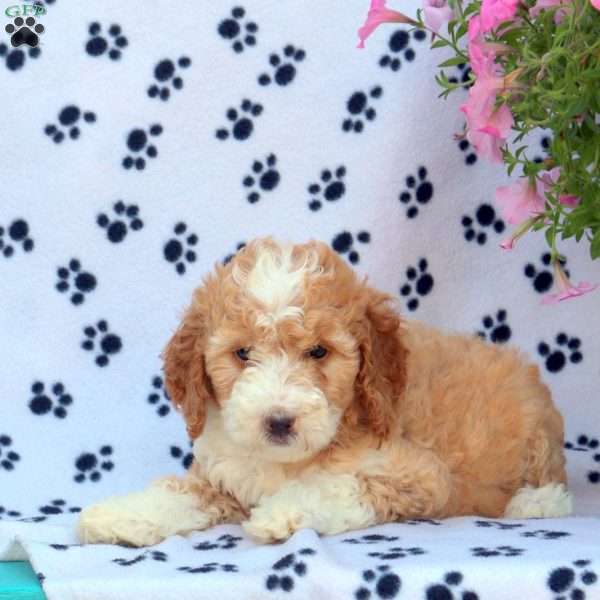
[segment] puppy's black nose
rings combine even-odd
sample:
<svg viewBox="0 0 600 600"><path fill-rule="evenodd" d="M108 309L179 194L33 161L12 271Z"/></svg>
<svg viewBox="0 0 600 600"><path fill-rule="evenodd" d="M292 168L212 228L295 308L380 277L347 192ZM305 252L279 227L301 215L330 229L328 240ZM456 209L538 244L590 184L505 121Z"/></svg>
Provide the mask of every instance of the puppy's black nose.
<svg viewBox="0 0 600 600"><path fill-rule="evenodd" d="M271 416L266 419L266 427L270 436L277 439L283 440L290 436L292 432L295 418L287 416L277 415L275 416Z"/></svg>

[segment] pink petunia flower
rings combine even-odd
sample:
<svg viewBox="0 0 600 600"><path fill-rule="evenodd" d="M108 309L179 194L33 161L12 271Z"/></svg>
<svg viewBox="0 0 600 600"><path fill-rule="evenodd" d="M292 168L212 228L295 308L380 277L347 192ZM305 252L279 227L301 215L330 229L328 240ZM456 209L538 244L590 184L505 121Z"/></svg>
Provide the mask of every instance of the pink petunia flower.
<svg viewBox="0 0 600 600"><path fill-rule="evenodd" d="M488 32L495 28L503 22L510 20L515 16L519 2L519 0L483 0L480 12L480 27L482 32Z"/></svg>
<svg viewBox="0 0 600 600"><path fill-rule="evenodd" d="M536 183L537 190L539 195L544 198L552 186L556 184L560 177L560 167L556 167L552 169L540 172ZM559 203L572 208L578 205L582 201L579 197L569 194L559 195Z"/></svg>
<svg viewBox="0 0 600 600"><path fill-rule="evenodd" d="M590 292L598 288L598 284L593 284L585 281L575 285L568 278L561 267L559 261L555 261L554 265L555 279L557 283L558 292L554 293L548 294L542 299L542 304L556 304L564 300L580 296Z"/></svg>
<svg viewBox="0 0 600 600"><path fill-rule="evenodd" d="M536 18L542 11L556 7L562 7L555 11L554 21L557 25L561 23L567 15L571 7L568 5L571 0L537 0L536 4L531 8L529 10L529 14L532 18Z"/></svg>
<svg viewBox="0 0 600 600"><path fill-rule="evenodd" d="M501 207L503 218L510 224L518 225L531 218L543 212L545 204L544 200L538 193L536 187L531 185L528 178L521 178L511 185L499 187L496 191L496 200Z"/></svg>
<svg viewBox="0 0 600 600"><path fill-rule="evenodd" d="M599 11L600 11L600 0L591 0L591 3L594 8Z"/></svg>
<svg viewBox="0 0 600 600"><path fill-rule="evenodd" d="M397 22L418 25L414 20L399 12L386 8L386 0L371 0L370 8L363 26L358 29L359 42L357 48L364 48L364 42L373 32L377 27L383 23Z"/></svg>
<svg viewBox="0 0 600 600"><path fill-rule="evenodd" d="M442 25L453 18L453 10L448 5L447 0L423 0L423 9L426 25L432 30L437 33Z"/></svg>
<svg viewBox="0 0 600 600"><path fill-rule="evenodd" d="M568 195L563 195L559 196L559 203L560 203L571 208L573 208L580 204L581 200L578 196L570 195L566 194Z"/></svg>

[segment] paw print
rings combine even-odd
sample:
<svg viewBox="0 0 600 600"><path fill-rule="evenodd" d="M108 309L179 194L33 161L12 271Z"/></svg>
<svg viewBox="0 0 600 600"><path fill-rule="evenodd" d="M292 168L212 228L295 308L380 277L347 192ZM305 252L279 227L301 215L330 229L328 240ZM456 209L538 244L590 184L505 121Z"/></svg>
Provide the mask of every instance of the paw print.
<svg viewBox="0 0 600 600"><path fill-rule="evenodd" d="M236 247L236 252L232 254L228 254L223 260L223 265L225 265L229 263L234 257L237 252L238 252L246 246L246 242L239 242Z"/></svg>
<svg viewBox="0 0 600 600"><path fill-rule="evenodd" d="M232 122L231 131L224 127L217 129L216 133L216 137L221 140L225 140L231 135L239 141L244 141L250 137L254 128L253 117L259 117L263 111L262 105L253 103L248 99L244 99L241 104L239 110L232 107L227 110L226 115L227 119Z"/></svg>
<svg viewBox="0 0 600 600"><path fill-rule="evenodd" d="M110 356L118 353L122 347L122 341L119 336L109 332L108 324L106 320L99 320L95 326L88 326L83 329L86 338L80 346L87 351L95 351L97 354L95 361L98 366L103 367L108 365Z"/></svg>
<svg viewBox="0 0 600 600"><path fill-rule="evenodd" d="M33 48L39 44L39 38L38 36L44 33L45 29L43 25L36 22L35 17L29 16L25 19L19 16L10 23L5 26L5 30L9 35L12 34L10 39L12 47L17 47L24 44Z"/></svg>
<svg viewBox="0 0 600 600"><path fill-rule="evenodd" d="M419 307L419 297L423 297L429 294L433 288L434 284L434 279L428 271L428 264L427 259L423 258L419 260L418 267L409 266L406 271L407 282L400 287L400 292L403 297L410 296L416 293L416 297L408 298L407 307L411 312L415 310Z"/></svg>
<svg viewBox="0 0 600 600"><path fill-rule="evenodd" d="M444 583L433 584L427 587L426 592L426 597L429 599L443 598L449 600L454 600L454 598L460 598L463 600L479 600L479 595L472 591L466 591L462 590L458 587L463 581L464 577L460 572L454 571L446 574L444 578ZM453 596L453 592L456 592L457 596Z"/></svg>
<svg viewBox="0 0 600 600"><path fill-rule="evenodd" d="M28 49L27 53L20 49L9 50L8 46L4 43L0 43L0 57L4 57L6 68L11 71L16 71L22 68L26 61L26 57L29 56L29 58L35 59L39 57L42 51L37 47Z"/></svg>
<svg viewBox="0 0 600 600"><path fill-rule="evenodd" d="M12 440L8 435L0 435L0 466L8 471L14 470L16 464L20 459L20 455L13 450L11 450Z"/></svg>
<svg viewBox="0 0 600 600"><path fill-rule="evenodd" d="M567 362L567 355L570 362L576 364L582 362L583 356L580 350L581 343L580 339L575 337L570 338L564 333L560 333L556 336L555 340L559 347L552 349L546 342L541 342L538 346L538 352L545 360L545 366L549 372L554 373L561 371Z"/></svg>
<svg viewBox="0 0 600 600"><path fill-rule="evenodd" d="M21 517L21 513L18 511L8 509L3 506L0 505L0 520L7 517L14 518Z"/></svg>
<svg viewBox="0 0 600 600"><path fill-rule="evenodd" d="M367 600L374 597L387 600L395 598L399 593L401 586L401 580L399 576L390 571L390 567L386 565L382 565L374 569L369 569L362 572L362 579L365 585L358 588L355 592L354 597L358 600Z"/></svg>
<svg viewBox="0 0 600 600"><path fill-rule="evenodd" d="M282 591L289 592L294 588L295 584L294 576L302 577L306 575L308 569L306 563L300 558L308 556L312 556L316 554L315 550L309 548L305 548L298 551L299 558L295 553L287 554L273 564L271 568L273 572L267 578L265 584L266 589L272 592L281 589Z"/></svg>
<svg viewBox="0 0 600 600"><path fill-rule="evenodd" d="M578 436L576 443L574 444L571 442L567 441L564 446L567 449L582 452L586 452L597 449L599 446L599 441L595 438L591 438L583 433L582 435Z"/></svg>
<svg viewBox="0 0 600 600"><path fill-rule="evenodd" d="M252 188L247 197L248 203L257 203L260 199L260 193L257 189L267 192L273 190L278 184L280 180L280 173L276 170L277 157L273 154L269 154L263 162L255 160L252 165L252 170L253 174L247 175L242 182L245 187Z"/></svg>
<svg viewBox="0 0 600 600"><path fill-rule="evenodd" d="M187 452L178 446L170 446L170 453L171 457L179 461L185 470L189 469L193 461L193 453L189 451ZM192 448L192 443L190 442L188 447Z"/></svg>
<svg viewBox="0 0 600 600"><path fill-rule="evenodd" d="M25 252L30 252L34 247L34 241L29 236L29 225L24 219L15 219L8 227L7 231L9 240L4 239L5 232L4 228L0 226L0 250L5 258L10 258L14 253L14 246L19 243Z"/></svg>
<svg viewBox="0 0 600 600"><path fill-rule="evenodd" d="M120 566L131 566L146 560L146 559L150 559L159 562L168 562L168 556L165 552L153 550L148 550L141 553L130 559L120 558L113 559L112 561Z"/></svg>
<svg viewBox="0 0 600 600"><path fill-rule="evenodd" d="M389 68L395 72L399 70L401 66L401 60L399 56L402 55L405 60L409 62L413 61L416 55L414 50L409 45L411 37L409 33L403 30L398 30L390 36L388 41L389 53L382 55L379 61L379 65L383 68ZM420 30L414 30L412 36L415 41L423 41L426 37L425 31Z"/></svg>
<svg viewBox="0 0 600 600"><path fill-rule="evenodd" d="M305 51L301 49L296 49L293 45L287 44L283 50L283 60L280 54L274 53L270 55L269 62L273 70L273 74L263 73L258 77L258 83L262 86L270 85L273 81L280 86L285 86L289 84L294 80L297 73L296 63L302 62L306 55Z"/></svg>
<svg viewBox="0 0 600 600"><path fill-rule="evenodd" d="M184 566L176 568L179 571L195 574L202 573L211 573L216 571L229 572L238 572L238 568L235 564L225 563L209 562L196 567Z"/></svg>
<svg viewBox="0 0 600 600"><path fill-rule="evenodd" d="M73 479L78 483L82 483L88 480L94 482L98 482L101 478L103 472L110 472L114 467L114 463L112 462L113 448L107 445L101 447L98 453L100 457L96 454L92 453L83 453L75 460L75 466L78 472Z"/></svg>
<svg viewBox="0 0 600 600"><path fill-rule="evenodd" d="M69 513L77 513L81 512L81 507L72 507L68 508L66 500L60 499L55 499L48 504L40 507L39 512L46 516L62 514Z"/></svg>
<svg viewBox="0 0 600 600"><path fill-rule="evenodd" d="M544 530L536 530L534 531L529 531L523 532L519 535L522 537L541 539L550 540L561 539L570 536L571 534L567 532L562 531Z"/></svg>
<svg viewBox="0 0 600 600"><path fill-rule="evenodd" d="M68 105L61 110L58 115L58 120L59 124L50 124L46 126L44 130L45 134L52 138L55 143L60 143L64 140L67 133L72 140L79 138L81 132L78 125L81 116L86 123L94 123L96 120L96 114L88 110L82 114L81 110L75 105Z"/></svg>
<svg viewBox="0 0 600 600"><path fill-rule="evenodd" d="M433 197L434 190L433 186L427 179L427 169L424 167L420 167L416 176L410 175L406 177L406 184L407 188L400 194L399 199L403 204L410 204L413 200L413 196L417 203L423 205L427 204ZM414 205L407 208L406 215L409 219L416 217L419 211L418 207Z"/></svg>
<svg viewBox="0 0 600 600"><path fill-rule="evenodd" d="M148 96L152 98L159 98L164 101L168 100L172 91L169 86L174 90L180 90L183 86L183 80L176 69L175 63L169 59L163 59L154 67L154 76L157 83L153 83L147 90ZM191 61L189 57L183 56L177 60L177 65L183 69L190 67Z"/></svg>
<svg viewBox="0 0 600 600"><path fill-rule="evenodd" d="M252 21L243 22L246 13L244 7L234 7L231 12L231 18L227 18L221 21L217 29L218 33L223 39L232 41L232 48L236 53L240 53L244 50L246 46L254 46L256 43L256 34L258 31L258 25Z"/></svg>
<svg viewBox="0 0 600 600"><path fill-rule="evenodd" d="M458 142L458 147L464 154L464 160L465 164L469 166L474 165L477 161L477 156L474 149L470 143L467 139L460 139Z"/></svg>
<svg viewBox="0 0 600 600"><path fill-rule="evenodd" d="M468 89L472 84L470 77L471 71L471 67L464 63L456 65L456 73L448 78L449 82L455 84L462 83L463 89Z"/></svg>
<svg viewBox="0 0 600 600"><path fill-rule="evenodd" d="M486 340L489 333L489 339L494 343L505 343L510 339L512 331L506 322L507 312L503 308L496 313L496 319L489 315L484 316L482 320L484 331L478 331L477 335L485 340Z"/></svg>
<svg viewBox="0 0 600 600"><path fill-rule="evenodd" d="M385 560L391 560L399 558L404 558L408 556L418 556L427 553L423 548L418 547L402 548L404 547L394 546L383 552L371 552L367 555L371 557L376 557Z"/></svg>
<svg viewBox="0 0 600 600"><path fill-rule="evenodd" d="M107 238L114 243L119 243L125 239L129 229L137 231L143 228L143 222L139 216L139 206L132 204L127 206L123 201L119 200L113 206L114 219L112 220L104 213L99 214L97 218L97 223L101 228L106 229Z"/></svg>
<svg viewBox="0 0 600 600"><path fill-rule="evenodd" d="M346 167L342 165L335 170L324 169L321 173L320 178L320 183L311 183L307 188L312 197L308 204L310 210L317 211L321 209L324 200L331 202L339 200L346 193L346 187L343 180L346 174Z"/></svg>
<svg viewBox="0 0 600 600"><path fill-rule="evenodd" d="M369 105L369 99L377 99L381 97L383 90L379 85L371 89L368 93L361 91L354 92L348 100L346 106L350 117L343 120L342 125L342 130L346 132L354 131L355 133L359 133L363 131L365 121L371 121L375 119L376 115L375 109Z"/></svg>
<svg viewBox="0 0 600 600"><path fill-rule="evenodd" d="M478 557L491 557L502 556L509 557L520 556L526 550L518 548L515 548L511 546L498 546L494 548L476 547L471 548L470 550L473 556Z"/></svg>
<svg viewBox="0 0 600 600"><path fill-rule="evenodd" d="M46 393L45 384L39 381L35 381L31 388L31 392L34 394L29 403L29 407L32 412L37 415L45 415L52 411L55 417L63 419L67 416L67 409L73 402L72 396L66 392L64 385L60 382L56 382L51 389L51 398Z"/></svg>
<svg viewBox="0 0 600 600"><path fill-rule="evenodd" d="M399 536L388 536L381 534L368 534L355 538L347 538L343 540L343 542L355 545L357 544L364 545L378 544L382 542L394 542L399 540Z"/></svg>
<svg viewBox="0 0 600 600"><path fill-rule="evenodd" d="M441 523L443 522L432 519L409 519L405 521L403 521L403 524L408 525L424 525L424 524L428 525L439 526L443 524Z"/></svg>
<svg viewBox="0 0 600 600"><path fill-rule="evenodd" d="M171 409L170 404L170 399L165 387L162 377L156 375L152 380L153 391L148 395L147 400L149 404L157 407L156 412L160 417L164 417L169 414Z"/></svg>
<svg viewBox="0 0 600 600"><path fill-rule="evenodd" d="M525 525L521 524L509 523L497 521L489 520L475 520L475 526L483 528L490 528L502 530L510 530L523 527Z"/></svg>
<svg viewBox="0 0 600 600"><path fill-rule="evenodd" d="M505 224L503 220L496 217L496 213L493 207L488 204L481 204L477 209L475 213L475 220L470 216L463 216L461 222L465 230L464 237L468 242L476 240L479 245L484 245L487 240L487 234L485 230L476 231L476 227L487 228L493 226L494 231L498 234L502 233L505 229Z"/></svg>
<svg viewBox="0 0 600 600"><path fill-rule="evenodd" d="M89 27L90 38L87 43L85 49L88 54L95 57L103 55L108 49L108 55L111 60L120 60L122 53L122 49L128 45L128 40L122 33L121 27L117 24L112 24L109 28L106 38L102 33L102 26L97 22L92 22Z"/></svg>
<svg viewBox="0 0 600 600"><path fill-rule="evenodd" d="M230 534L223 534L217 538L214 542L206 541L193 546L195 550L205 551L219 549L231 549L236 548L239 542L243 540L243 537L234 536Z"/></svg>
<svg viewBox="0 0 600 600"><path fill-rule="evenodd" d="M550 572L547 581L548 588L555 594L561 594L553 597L553 600L564 600L569 597L575 600L585 600L586 596L585 592L585 588L596 584L598 580L597 574L590 568L585 568L590 566L591 560L577 560L572 563L575 569L570 566L565 566L554 569Z"/></svg>
<svg viewBox="0 0 600 600"><path fill-rule="evenodd" d="M533 158L534 162L539 163L543 162L547 158L549 157L550 150L552 139L549 135L543 135L539 141L539 144L542 155L540 156L538 155Z"/></svg>
<svg viewBox="0 0 600 600"><path fill-rule="evenodd" d="M81 265L78 259L73 259L69 262L68 267L59 267L57 270L58 281L55 287L59 292L64 293L71 289L72 282L77 291L73 292L70 297L71 302L75 305L79 305L83 303L85 299L85 294L88 294L96 288L97 282L96 278L93 274L81 270ZM70 281L73 276L73 282Z"/></svg>
<svg viewBox="0 0 600 600"><path fill-rule="evenodd" d="M149 137L156 137L161 135L163 131L163 127L159 124L153 124L148 131L136 128L132 130L127 137L126 143L128 148L134 155L128 155L123 159L122 164L125 169L130 169L135 165L136 170L143 170L146 165L146 159L138 154L145 151L146 156L151 159L156 158L158 153L156 147L149 143Z"/></svg>
<svg viewBox="0 0 600 600"><path fill-rule="evenodd" d="M353 264L357 264L360 259L360 255L354 248L354 237L349 231L344 231L335 236L332 242L332 246L334 250L341 254L345 254L348 253L348 259ZM366 244L370 242L371 236L369 232L365 231L361 231L356 235L356 239L361 243Z"/></svg>
<svg viewBox="0 0 600 600"><path fill-rule="evenodd" d="M529 263L524 267L524 273L526 277L532 280L532 284L535 290L539 293L544 293L551 289L554 282L553 272L544 268L540 269L536 268L533 264ZM540 259L544 267L550 267L551 263L551 253L544 253ZM560 265L564 267L567 261L566 260L560 260ZM570 277L569 271L565 269L565 274Z"/></svg>
<svg viewBox="0 0 600 600"><path fill-rule="evenodd" d="M192 248L198 243L198 236L193 233L186 236L187 226L184 222L178 222L173 229L176 237L168 240L163 249L164 258L169 262L175 264L175 269L178 274L183 275L186 271L186 263L191 263L195 262L197 256L195 251Z"/></svg>

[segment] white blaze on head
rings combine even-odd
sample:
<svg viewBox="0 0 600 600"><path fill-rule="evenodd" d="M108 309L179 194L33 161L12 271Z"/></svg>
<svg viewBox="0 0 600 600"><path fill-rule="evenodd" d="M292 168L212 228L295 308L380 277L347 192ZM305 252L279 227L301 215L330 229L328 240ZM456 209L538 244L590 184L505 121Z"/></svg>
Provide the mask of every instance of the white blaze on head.
<svg viewBox="0 0 600 600"><path fill-rule="evenodd" d="M234 280L263 305L265 312L259 320L265 325L287 317L301 317L303 312L301 307L291 305L297 300L303 289L305 279L308 274L316 274L322 270L318 263L318 256L316 252L310 251L300 258L293 256L293 245L284 246L263 246L258 249L255 262L251 270L247 273L234 266L233 275Z"/></svg>

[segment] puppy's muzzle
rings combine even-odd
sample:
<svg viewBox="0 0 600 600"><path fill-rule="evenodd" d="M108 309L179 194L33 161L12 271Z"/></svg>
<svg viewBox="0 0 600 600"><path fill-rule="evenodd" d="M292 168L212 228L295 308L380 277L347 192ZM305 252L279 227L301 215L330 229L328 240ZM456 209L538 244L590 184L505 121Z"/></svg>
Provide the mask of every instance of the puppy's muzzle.
<svg viewBox="0 0 600 600"><path fill-rule="evenodd" d="M288 444L295 435L294 425L295 423L295 418L286 414L277 412L269 415L265 418L264 425L268 439L273 443L283 445Z"/></svg>

